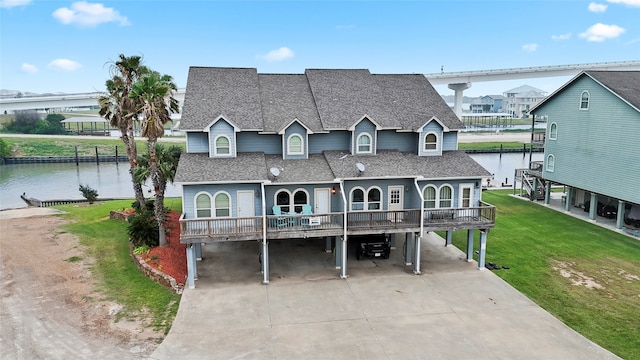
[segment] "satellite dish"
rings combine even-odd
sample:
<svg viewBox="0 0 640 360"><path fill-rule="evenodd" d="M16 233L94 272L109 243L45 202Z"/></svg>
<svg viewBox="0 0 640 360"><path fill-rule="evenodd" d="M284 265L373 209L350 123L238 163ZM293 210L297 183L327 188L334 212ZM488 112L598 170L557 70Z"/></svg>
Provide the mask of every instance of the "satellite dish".
<svg viewBox="0 0 640 360"><path fill-rule="evenodd" d="M357 165L356 166L359 172L364 172L365 170L365 165L359 162L355 164Z"/></svg>
<svg viewBox="0 0 640 360"><path fill-rule="evenodd" d="M279 176L280 174L280 169L276 167L271 167L270 169L270 173L275 177Z"/></svg>

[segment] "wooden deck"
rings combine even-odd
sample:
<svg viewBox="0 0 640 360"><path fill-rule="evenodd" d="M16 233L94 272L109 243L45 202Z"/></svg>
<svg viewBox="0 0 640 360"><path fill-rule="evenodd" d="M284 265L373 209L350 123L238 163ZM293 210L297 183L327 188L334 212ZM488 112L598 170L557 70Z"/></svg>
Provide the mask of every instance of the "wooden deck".
<svg viewBox="0 0 640 360"><path fill-rule="evenodd" d="M261 240L266 233L266 239L308 238L313 237L339 236L344 234L345 228L343 213L327 213L329 214L295 215L268 215L264 217L205 219L185 219L183 213L180 219L181 243ZM421 228L420 209L410 209L395 211L355 211L347 213L346 231L348 235L419 232ZM495 226L495 206L482 202L480 207L469 208L425 209L423 214L422 227L424 231L468 229L487 229Z"/></svg>

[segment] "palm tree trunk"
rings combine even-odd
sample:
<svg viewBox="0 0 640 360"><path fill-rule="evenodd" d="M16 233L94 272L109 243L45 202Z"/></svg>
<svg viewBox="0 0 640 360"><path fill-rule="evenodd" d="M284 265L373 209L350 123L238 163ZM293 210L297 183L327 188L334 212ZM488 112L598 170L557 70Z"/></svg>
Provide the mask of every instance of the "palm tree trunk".
<svg viewBox="0 0 640 360"><path fill-rule="evenodd" d="M150 160L150 175L154 188L155 195L154 210L159 229L159 246L164 247L169 246L166 238L164 206L164 195L161 189L161 175L158 167L156 153L156 139L150 137L148 140L148 148Z"/></svg>
<svg viewBox="0 0 640 360"><path fill-rule="evenodd" d="M143 189L141 184L135 181L134 176L134 169L138 166L137 161L137 147L135 141L133 129L133 125L131 125L124 129L120 129L122 134L122 140L125 145L130 165L129 172L132 180L135 197L139 204L140 208L144 208L146 205Z"/></svg>

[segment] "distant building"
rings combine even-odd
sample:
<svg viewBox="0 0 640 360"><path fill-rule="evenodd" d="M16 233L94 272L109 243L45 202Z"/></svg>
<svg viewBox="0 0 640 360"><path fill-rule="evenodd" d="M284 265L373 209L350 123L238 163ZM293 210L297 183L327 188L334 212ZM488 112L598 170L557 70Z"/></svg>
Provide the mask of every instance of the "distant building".
<svg viewBox="0 0 640 360"><path fill-rule="evenodd" d="M507 99L501 95L487 95L476 98L472 101L470 105L470 113L495 113L506 112L504 105Z"/></svg>
<svg viewBox="0 0 640 360"><path fill-rule="evenodd" d="M530 108L543 100L546 96L548 92L526 85L524 85L504 92L503 94L506 99L506 112L509 112L513 117L518 118L528 117Z"/></svg>

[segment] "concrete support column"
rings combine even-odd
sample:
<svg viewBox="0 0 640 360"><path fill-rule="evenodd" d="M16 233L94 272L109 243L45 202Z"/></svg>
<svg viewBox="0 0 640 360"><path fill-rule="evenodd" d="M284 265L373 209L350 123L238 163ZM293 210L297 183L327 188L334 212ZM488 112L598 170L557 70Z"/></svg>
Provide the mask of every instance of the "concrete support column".
<svg viewBox="0 0 640 360"><path fill-rule="evenodd" d="M347 243L348 239L346 236L342 238L341 247L342 245L342 257L341 272L340 277L344 279L348 278L347 277Z"/></svg>
<svg viewBox="0 0 640 360"><path fill-rule="evenodd" d="M551 191L551 182L549 181L547 181L545 185L545 205L549 205L550 201Z"/></svg>
<svg viewBox="0 0 640 360"><path fill-rule="evenodd" d="M537 199L538 185L538 178L536 177L533 178L532 186L532 190L530 195L530 199L531 201L535 201Z"/></svg>
<svg viewBox="0 0 640 360"><path fill-rule="evenodd" d="M412 265L413 257L413 245L414 247L413 234L411 233L406 233L405 236L405 250L404 255L405 261L405 265Z"/></svg>
<svg viewBox="0 0 640 360"><path fill-rule="evenodd" d="M448 84L448 88L454 91L454 112L461 120L462 111L463 91L471 87L471 83L467 82L468 83L458 83Z"/></svg>
<svg viewBox="0 0 640 360"><path fill-rule="evenodd" d="M453 231L451 230L447 230L446 233L446 239L445 246L448 246L452 244L452 239Z"/></svg>
<svg viewBox="0 0 640 360"><path fill-rule="evenodd" d="M466 258L467 262L469 262L473 261L474 238L474 229L469 229L467 232L467 241Z"/></svg>
<svg viewBox="0 0 640 360"><path fill-rule="evenodd" d="M565 211L570 212L571 210L571 205L573 202L573 192L574 194L573 188L569 187L567 187L565 203Z"/></svg>
<svg viewBox="0 0 640 360"><path fill-rule="evenodd" d="M337 269L341 269L342 265L342 250L341 241L339 237L335 237L336 242L335 249L335 268Z"/></svg>
<svg viewBox="0 0 640 360"><path fill-rule="evenodd" d="M186 248L187 268L187 286L192 289L195 288L196 270L196 261L195 252L193 244L187 244Z"/></svg>
<svg viewBox="0 0 640 360"><path fill-rule="evenodd" d="M192 245L194 245L196 254L196 258L198 261L202 260L202 243L196 243Z"/></svg>
<svg viewBox="0 0 640 360"><path fill-rule="evenodd" d="M625 202L621 200L618 200L618 205L616 223L616 228L618 229L622 229L624 217L625 207Z"/></svg>
<svg viewBox="0 0 640 360"><path fill-rule="evenodd" d="M392 249L396 249L396 233L392 233L391 235L390 233L389 243L390 241L390 248Z"/></svg>
<svg viewBox="0 0 640 360"><path fill-rule="evenodd" d="M478 259L478 268L480 269L485 269L486 249L487 231L485 230L481 230L480 233L480 247Z"/></svg>
<svg viewBox="0 0 640 360"><path fill-rule="evenodd" d="M589 218L590 220L595 221L596 217L597 203L597 196L595 193L591 193L590 201Z"/></svg>
<svg viewBox="0 0 640 360"><path fill-rule="evenodd" d="M266 285L267 283L268 285L270 280L269 277L269 251L268 246L269 244L267 240L263 240L262 243L262 267L263 279L262 283Z"/></svg>
<svg viewBox="0 0 640 360"><path fill-rule="evenodd" d="M422 237L416 234L414 237L415 258L414 263L414 268L413 272L417 275L421 274L420 264L421 258L421 241Z"/></svg>
<svg viewBox="0 0 640 360"><path fill-rule="evenodd" d="M331 253L333 249L332 242L332 237L328 236L326 237L325 238L325 252L327 253Z"/></svg>

